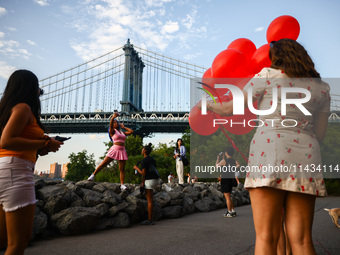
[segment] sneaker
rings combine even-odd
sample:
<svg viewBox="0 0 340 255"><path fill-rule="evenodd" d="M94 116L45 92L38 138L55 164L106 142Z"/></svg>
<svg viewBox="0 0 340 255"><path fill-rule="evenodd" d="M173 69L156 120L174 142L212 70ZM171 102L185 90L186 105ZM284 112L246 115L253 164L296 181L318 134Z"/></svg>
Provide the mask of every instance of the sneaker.
<svg viewBox="0 0 340 255"><path fill-rule="evenodd" d="M93 175L95 174L91 174L91 176L86 180L91 181L93 181L95 176Z"/></svg>
<svg viewBox="0 0 340 255"><path fill-rule="evenodd" d="M237 216L237 214L234 210L234 212L232 212L230 213L234 216L233 217Z"/></svg>
<svg viewBox="0 0 340 255"><path fill-rule="evenodd" d="M150 220L152 221L148 220L143 220L145 221L141 222L141 225L154 225L154 221Z"/></svg>
<svg viewBox="0 0 340 255"><path fill-rule="evenodd" d="M234 217L233 213L232 212L228 212L224 214L223 213L223 217L231 217L229 218Z"/></svg>
<svg viewBox="0 0 340 255"><path fill-rule="evenodd" d="M120 186L121 191L123 191L127 189L127 188L124 184Z"/></svg>

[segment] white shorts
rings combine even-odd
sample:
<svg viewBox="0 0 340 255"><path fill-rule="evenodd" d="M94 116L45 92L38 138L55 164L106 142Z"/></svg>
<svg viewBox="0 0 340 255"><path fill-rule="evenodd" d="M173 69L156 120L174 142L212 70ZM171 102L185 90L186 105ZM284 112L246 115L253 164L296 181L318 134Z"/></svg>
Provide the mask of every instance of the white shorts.
<svg viewBox="0 0 340 255"><path fill-rule="evenodd" d="M154 189L159 183L159 179L152 179L148 180L145 180L145 189Z"/></svg>
<svg viewBox="0 0 340 255"><path fill-rule="evenodd" d="M16 157L0 157L0 205L2 205L5 212L9 212L14 211L20 208L36 203L35 186L34 178L33 173L35 164L30 161Z"/></svg>

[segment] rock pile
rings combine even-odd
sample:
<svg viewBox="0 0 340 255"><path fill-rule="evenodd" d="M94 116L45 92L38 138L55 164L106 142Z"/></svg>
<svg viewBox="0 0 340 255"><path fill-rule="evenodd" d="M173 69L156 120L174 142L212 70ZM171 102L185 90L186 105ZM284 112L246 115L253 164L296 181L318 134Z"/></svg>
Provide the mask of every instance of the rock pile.
<svg viewBox="0 0 340 255"><path fill-rule="evenodd" d="M42 179L37 179L35 183L37 201L38 199L33 232L33 238L43 234L49 230L58 230L61 234L68 235L81 234L96 230L100 230L112 228L126 228L131 224L139 222L147 218L147 202L145 197L140 191L139 185L133 184L127 184L128 189L123 192L120 191L120 185L115 183L82 181L75 183L67 181L63 182L59 181L45 181ZM220 191L220 183L199 183L179 185L180 184L168 184L162 183L154 190L154 220L158 220L162 218L176 218L196 212L207 212L221 208L226 207L224 195ZM243 189L233 188L231 196L236 207L250 203L249 194L247 190Z"/></svg>

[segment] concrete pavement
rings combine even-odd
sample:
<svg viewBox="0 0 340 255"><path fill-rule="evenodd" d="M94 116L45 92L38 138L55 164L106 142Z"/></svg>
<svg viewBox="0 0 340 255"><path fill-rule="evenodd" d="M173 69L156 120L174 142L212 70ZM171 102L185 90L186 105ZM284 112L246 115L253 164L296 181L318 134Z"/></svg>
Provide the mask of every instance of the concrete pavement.
<svg viewBox="0 0 340 255"><path fill-rule="evenodd" d="M26 250L26 255L43 255L47 254L52 255L103 254L139 254L148 255L161 254L165 255L170 254L211 255L232 254L239 254L246 255L254 253L255 235L253 224L251 206L249 205L236 208L238 216L234 218L225 218L221 215L226 211L223 209L207 213L197 213L176 219L158 221L155 225L151 226L132 225L129 229L114 229L77 236L65 236L55 237L48 240L38 240L33 242ZM327 212L322 208L340 208L340 197L317 198L315 210L315 217L313 229L313 239L318 254L333 255L340 254L340 229L336 228ZM1 255L5 252L0 252Z"/></svg>

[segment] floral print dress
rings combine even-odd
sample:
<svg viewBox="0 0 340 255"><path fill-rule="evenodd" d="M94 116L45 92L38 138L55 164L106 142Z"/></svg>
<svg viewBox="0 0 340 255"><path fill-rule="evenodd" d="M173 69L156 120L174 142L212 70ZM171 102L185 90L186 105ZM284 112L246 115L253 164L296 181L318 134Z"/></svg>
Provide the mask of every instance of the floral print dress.
<svg viewBox="0 0 340 255"><path fill-rule="evenodd" d="M257 130L250 144L249 159L245 184L245 188L268 187L275 188L295 192L300 192L320 196L326 196L326 190L323 178L321 156L319 144L313 131L313 116L318 112L329 112L330 108L330 104L329 85L321 81L321 79L296 79L288 78L286 74L281 70L269 68L265 68L245 85L245 90L252 89L253 100L258 100L258 110L266 110L273 109L272 113L265 115L259 115L257 126ZM309 90L311 94L311 98L306 102L301 105L312 115L306 115L293 100L285 107L281 108L281 104L285 106L281 93L286 88L303 88ZM306 95L298 92L286 93L288 99L303 99ZM273 95L273 88L277 88L277 107L272 107L275 103ZM280 112L286 108L286 115Z"/></svg>

